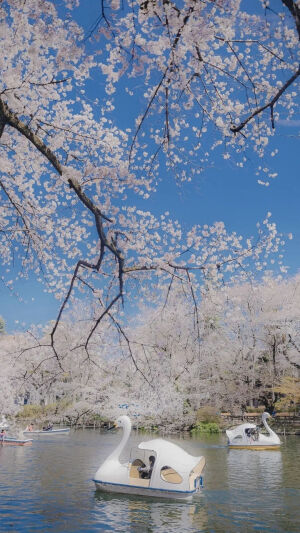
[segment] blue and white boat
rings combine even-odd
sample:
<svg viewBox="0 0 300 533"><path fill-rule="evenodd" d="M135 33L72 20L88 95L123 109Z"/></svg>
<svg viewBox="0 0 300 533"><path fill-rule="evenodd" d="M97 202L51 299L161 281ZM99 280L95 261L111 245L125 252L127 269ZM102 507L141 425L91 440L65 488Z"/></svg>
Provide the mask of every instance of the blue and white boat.
<svg viewBox="0 0 300 533"><path fill-rule="evenodd" d="M32 445L32 440L30 439L20 439L13 437L9 437L5 435L0 435L0 445L3 446L8 445L25 446Z"/></svg>
<svg viewBox="0 0 300 533"><path fill-rule="evenodd" d="M70 432L70 428L58 428L58 429L38 430L23 430L23 435L32 437L49 436L53 437L51 436L65 435L69 433Z"/></svg>

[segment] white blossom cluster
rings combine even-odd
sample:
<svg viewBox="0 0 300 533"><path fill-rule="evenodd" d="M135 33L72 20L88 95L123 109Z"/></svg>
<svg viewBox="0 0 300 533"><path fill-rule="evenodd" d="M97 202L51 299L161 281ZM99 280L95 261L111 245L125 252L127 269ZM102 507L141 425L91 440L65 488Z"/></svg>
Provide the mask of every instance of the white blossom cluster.
<svg viewBox="0 0 300 533"><path fill-rule="evenodd" d="M160 160L157 154L163 154L168 167L180 180L189 180L203 168L216 151L223 154L224 159L232 158L239 167L244 166L250 156L258 165L266 153L279 119L287 121L300 114L297 82L281 90L295 74L299 77L299 13L287 9L286 2L257 3L228 0L206 2L191 0L179 2L160 0L136 0L124 5L110 20L102 20L97 35L106 46L102 58L102 71L107 79L106 91L118 98L121 78L127 77L128 92L137 100L136 85L144 83L144 102L139 94L140 112L136 122L136 135L132 148L132 168L143 170L145 178L160 171ZM264 185L277 174L264 164L258 172L258 178ZM270 102L282 90L282 94L271 107ZM235 132L240 125L244 126Z"/></svg>

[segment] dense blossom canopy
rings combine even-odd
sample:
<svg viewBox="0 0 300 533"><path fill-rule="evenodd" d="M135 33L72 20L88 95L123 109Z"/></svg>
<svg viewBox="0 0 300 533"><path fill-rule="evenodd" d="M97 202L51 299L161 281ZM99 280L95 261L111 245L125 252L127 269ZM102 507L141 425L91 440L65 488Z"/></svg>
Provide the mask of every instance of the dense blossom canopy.
<svg viewBox="0 0 300 533"><path fill-rule="evenodd" d="M271 178L274 174L263 164L263 156L280 120L291 120L299 111L295 96L299 81L300 6L298 1L284 0L271 2L259 1L250 9L249 3L235 0L185 0L177 3L166 0L154 0L92 4L95 15L93 25L88 32L79 18L85 7L83 1L2 0L0 7L1 74L0 83L0 191L2 208L0 214L0 250L3 266L1 280L10 288L15 280L33 274L62 302L50 336L50 344L60 365L62 360L54 341L65 307L79 291L96 298L97 306L83 345L89 357L92 336L105 317L127 341L122 315L113 314L125 299L133 304L134 298L156 298L164 286L168 296L174 282L181 282L197 310L197 300L208 283L213 289L255 277L255 273L270 268L278 255L281 272L285 272L281 254L283 242L268 214L253 237L245 238L234 232L228 233L222 222L185 229L166 212L158 216L136 207L135 199L155 194L157 182L170 173L183 182L195 179L213 153L221 153L226 160L232 157L239 166L244 166L250 150L258 160L257 173ZM133 100L136 113L130 127L119 127L111 112Z"/></svg>

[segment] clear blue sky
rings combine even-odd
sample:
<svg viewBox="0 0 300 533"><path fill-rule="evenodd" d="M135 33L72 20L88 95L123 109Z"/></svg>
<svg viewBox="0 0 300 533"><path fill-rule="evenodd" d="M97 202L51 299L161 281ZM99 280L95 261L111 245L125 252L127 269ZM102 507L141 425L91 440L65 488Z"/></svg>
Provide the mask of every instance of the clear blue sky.
<svg viewBox="0 0 300 533"><path fill-rule="evenodd" d="M255 234L257 221L262 221L269 210L272 214L272 220L276 222L279 230L286 237L286 249L285 262L290 268L290 275L297 273L300 267L300 217L299 200L300 196L299 169L299 152L300 148L299 127L281 126L277 129L276 145L280 148L279 154L271 161L279 176L271 182L269 188L257 184L254 165L250 162L246 168L239 169L229 162L217 157L212 167L206 169L194 183L178 187L169 177L163 180L156 195L145 201L138 199L138 207L153 211L156 215L168 210L172 218L176 218L186 228L194 224L210 224L218 220L224 221L227 229L249 236ZM4 285L0 285L0 314L5 319L7 332L23 329L34 323L42 323L55 318L60 304L50 295L44 292L44 288L32 278L15 287L15 293L10 293ZM119 126L126 127L130 117L136 116L136 111L122 105L115 116ZM88 20L88 10L86 10L86 28L93 22ZM293 240L287 240L288 233L293 233ZM136 99L131 99L133 107ZM17 292L22 299L18 299Z"/></svg>

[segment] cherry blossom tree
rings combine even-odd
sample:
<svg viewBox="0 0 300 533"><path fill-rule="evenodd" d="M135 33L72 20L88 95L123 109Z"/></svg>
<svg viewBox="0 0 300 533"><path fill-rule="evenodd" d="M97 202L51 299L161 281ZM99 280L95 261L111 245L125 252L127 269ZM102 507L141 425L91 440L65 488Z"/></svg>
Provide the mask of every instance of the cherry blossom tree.
<svg viewBox="0 0 300 533"><path fill-rule="evenodd" d="M45 365L56 367L64 374L65 348L61 339L64 315L73 298L93 296L98 305L81 343L86 358L91 362L94 352L94 335L101 330L101 323L113 325L127 349L135 369L144 380L147 375L138 365L125 330L126 320L122 315L126 298L132 306L141 298L151 298L163 288L172 293L174 280L182 282L196 312L198 287L207 282L220 286L234 279L251 277L251 271L266 269L282 243L269 214L254 236L244 240L236 232L228 233L221 222L202 227L197 225L186 231L165 212L158 216L134 207L134 196L146 198L155 191L156 182L165 167L183 181L190 180L205 163L210 152L221 147L225 159L235 152L244 164L246 146L252 145L257 156L261 158L278 117L291 118L297 109L291 91L298 78L298 3L283 1L284 14L274 15L268 8L265 17L242 10L240 2L184 2L180 8L170 2L134 2L121 8L116 1L107 9L103 2L99 19L88 36L80 25L78 3L69 1L60 6L42 0L3 0L0 5L1 22L0 37L2 43L0 93L0 149L1 165L0 186L2 205L0 217L0 249L4 270L2 280L10 289L15 281L34 274L60 301L57 317L45 342ZM111 115L121 90L129 96L137 79L143 82L146 105L136 118L135 129L117 127ZM94 80L100 75L106 78L106 96ZM41 340L36 338L29 351L41 349ZM44 362L33 357L36 368L42 369ZM121 76L129 78L125 91ZM196 317L199 338L201 329ZM95 98L95 86L100 94Z"/></svg>
<svg viewBox="0 0 300 533"><path fill-rule="evenodd" d="M92 414L98 413L105 400L106 383L110 378L111 364L108 370L108 365L105 359L106 354L103 348L102 339L99 331L94 337L93 358L88 360L83 346L91 325L87 319L83 319L82 305L78 303L76 310L76 323L70 314L60 324L57 333L57 343L60 356L61 367L59 367L50 345L49 338L53 324L47 325L43 331L33 329L29 332L2 336L0 347L1 364L5 383L5 375L10 386L10 396L12 404L16 403L14 411L19 410L23 405L26 398L30 404L40 406L56 406L58 418L65 416L75 423ZM108 343L109 331L105 332L106 343ZM1 393L5 394L5 385ZM2 401L3 406L7 408L6 403ZM64 371L60 370L63 365Z"/></svg>
<svg viewBox="0 0 300 533"><path fill-rule="evenodd" d="M16 340L15 336L4 334L0 336L0 350L1 374L2 384L0 392L0 397L1 413L7 415L13 415L17 410L16 400L18 393L18 385L16 379L15 364L19 346Z"/></svg>
<svg viewBox="0 0 300 533"><path fill-rule="evenodd" d="M201 285L202 296L197 307L197 316L191 296L189 305L184 293L184 288L177 285L176 290L168 297L172 300L170 306L166 306L164 297L159 298L156 305L141 311L139 324L135 323L127 331L135 358L149 381L143 385L143 395L151 398L156 411L164 421L176 420L175 412L181 425L193 422L197 408L208 405L227 410L239 411L257 400L270 408L278 399L280 381L299 379L299 275L287 280L267 276L260 282L238 282L230 286L216 287L208 281L205 291ZM131 387L131 402L140 401L140 388L129 380ZM159 400L158 405L152 400L153 390ZM173 398L175 410L168 403L168 398ZM196 324L198 319L199 329Z"/></svg>
<svg viewBox="0 0 300 533"><path fill-rule="evenodd" d="M141 305L138 316L123 324L118 321L119 332L108 316L102 321L93 338L89 358L84 348L86 337L94 321L93 312L85 310L79 301L58 325L56 342L63 371L59 368L49 342L53 324L49 324L43 332L20 333L13 336L2 335L0 346L3 381L1 401L6 413L14 413L18 407L13 402L19 398L29 397L30 403L41 404L64 400L65 406L59 417L65 416L73 423L81 423L98 415L111 419L124 411L130 415L137 425L159 425L170 428L188 427L194 423L197 408L209 405L226 410L240 411L257 400L270 408L284 393L289 399L294 389L289 392L286 384L299 381L299 275L287 280L266 276L262 282L237 281L231 284L216 285L211 279L200 285L201 295L196 306L191 291L188 295L186 284L177 279L173 281L173 290L165 289L153 295L151 305Z"/></svg>

